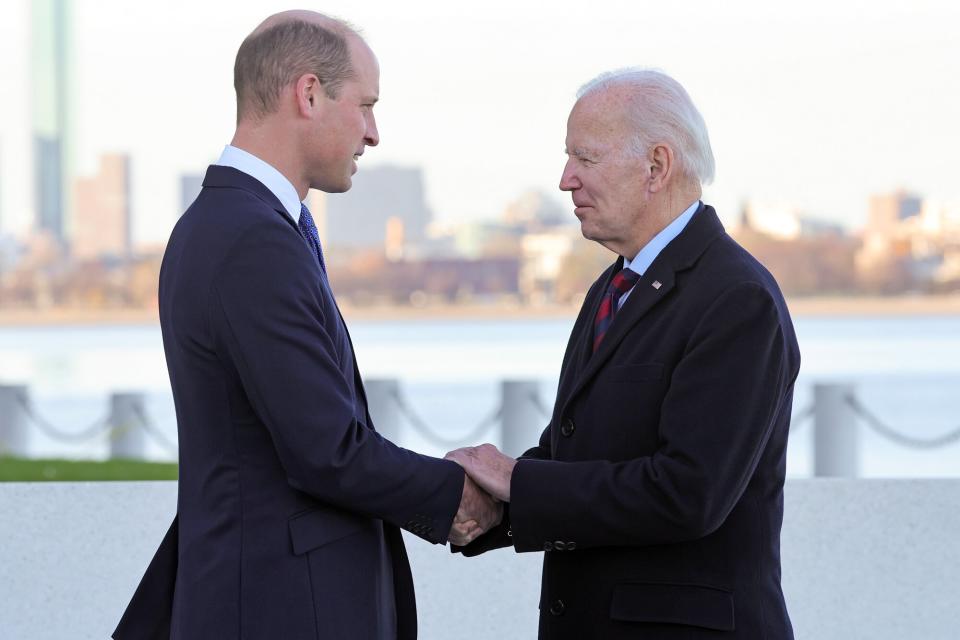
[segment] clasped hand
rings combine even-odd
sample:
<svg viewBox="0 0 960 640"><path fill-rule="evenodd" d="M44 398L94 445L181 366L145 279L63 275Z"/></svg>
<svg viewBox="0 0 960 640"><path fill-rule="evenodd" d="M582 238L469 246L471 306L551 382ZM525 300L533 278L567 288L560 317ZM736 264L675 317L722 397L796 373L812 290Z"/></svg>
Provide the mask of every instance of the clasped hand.
<svg viewBox="0 0 960 640"><path fill-rule="evenodd" d="M459 546L465 546L500 523L503 513L503 502L510 502L510 479L516 460L504 454L491 444L485 444L475 447L466 447L449 452L445 457L459 464L466 471L462 500L449 535L449 542Z"/></svg>

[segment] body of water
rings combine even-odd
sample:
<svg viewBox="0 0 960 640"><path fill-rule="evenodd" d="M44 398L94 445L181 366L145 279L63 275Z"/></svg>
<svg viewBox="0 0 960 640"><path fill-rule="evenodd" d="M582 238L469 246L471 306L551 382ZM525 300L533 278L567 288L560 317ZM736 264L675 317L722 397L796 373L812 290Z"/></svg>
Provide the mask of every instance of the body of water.
<svg viewBox="0 0 960 640"><path fill-rule="evenodd" d="M452 320L432 321L368 321L351 323L351 331L364 378L398 378L409 402L435 432L451 437L468 432L497 406L501 379L531 379L539 381L544 404L551 407L560 365L573 318L505 321ZM815 382L852 382L862 403L901 433L922 438L935 437L960 425L960 318L956 317L805 317L795 320L803 361L793 409L796 415L809 406ZM111 392L141 391L147 394L147 412L162 431L175 441L176 424L159 327L147 326L0 328L0 384L26 384L38 413L65 431L77 431L105 415ZM933 450L911 450L878 435L861 424L861 474L868 477L903 477L960 476L960 443ZM82 444L65 444L32 430L29 450L34 456L105 457L108 448L104 437ZM809 476L812 469L812 421L806 420L796 425L788 454L788 473L792 476ZM400 440L403 445L431 454L444 453L407 425ZM169 459L171 454L158 443L152 443L148 454L157 459ZM496 439L492 430L486 439Z"/></svg>

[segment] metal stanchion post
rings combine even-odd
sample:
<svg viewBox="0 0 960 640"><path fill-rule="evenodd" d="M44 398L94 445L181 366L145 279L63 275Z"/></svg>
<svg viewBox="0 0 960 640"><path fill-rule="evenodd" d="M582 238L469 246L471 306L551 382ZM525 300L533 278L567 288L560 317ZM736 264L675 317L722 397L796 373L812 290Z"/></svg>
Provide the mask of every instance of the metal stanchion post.
<svg viewBox="0 0 960 640"><path fill-rule="evenodd" d="M27 457L28 442L29 438L27 416L24 408L28 402L28 388L23 385L1 385L0 390L0 455L22 457Z"/></svg>
<svg viewBox="0 0 960 640"><path fill-rule="evenodd" d="M848 398L852 396L854 389L852 384L834 384L814 384L814 475L818 477L856 477L858 473L858 442L857 419Z"/></svg>
<svg viewBox="0 0 960 640"><path fill-rule="evenodd" d="M396 400L399 394L399 382L395 379L371 379L364 382L364 388L366 393L368 406L375 429L386 439L397 444L402 444L402 416Z"/></svg>
<svg viewBox="0 0 960 640"><path fill-rule="evenodd" d="M535 381L506 380L502 382L501 450L509 456L518 456L528 449L536 445L543 429L549 420L549 416L543 416L537 403L539 384Z"/></svg>
<svg viewBox="0 0 960 640"><path fill-rule="evenodd" d="M111 395L110 434L110 459L120 458L140 460L145 459L146 447L146 431L141 416L145 415L144 404L144 393L115 393Z"/></svg>

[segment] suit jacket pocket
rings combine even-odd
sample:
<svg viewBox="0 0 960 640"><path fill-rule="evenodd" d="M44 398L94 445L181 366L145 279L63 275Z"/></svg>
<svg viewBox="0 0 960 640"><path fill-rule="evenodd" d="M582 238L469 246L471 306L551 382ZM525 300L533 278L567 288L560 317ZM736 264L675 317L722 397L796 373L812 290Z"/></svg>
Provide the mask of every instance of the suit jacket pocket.
<svg viewBox="0 0 960 640"><path fill-rule="evenodd" d="M647 363L645 364L621 365L614 365L610 367L609 372L610 379L614 382L635 382L656 381L661 379L663 372L663 364L659 363Z"/></svg>
<svg viewBox="0 0 960 640"><path fill-rule="evenodd" d="M734 604L732 592L714 587L686 584L669 584L636 583L615 585L610 614L613 620L632 622L670 623L723 631L735 630L734 617Z"/></svg>
<svg viewBox="0 0 960 640"><path fill-rule="evenodd" d="M297 514L289 519L289 530L294 554L301 555L364 529L370 528L371 522L369 518L353 514L331 507L322 507Z"/></svg>

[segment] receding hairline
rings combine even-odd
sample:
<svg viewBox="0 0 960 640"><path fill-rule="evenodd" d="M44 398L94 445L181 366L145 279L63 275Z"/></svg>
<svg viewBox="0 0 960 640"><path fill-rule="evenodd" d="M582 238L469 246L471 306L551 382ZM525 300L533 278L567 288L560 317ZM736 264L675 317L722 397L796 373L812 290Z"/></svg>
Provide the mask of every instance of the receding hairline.
<svg viewBox="0 0 960 640"><path fill-rule="evenodd" d="M320 26L344 37L355 37L362 40L362 36L354 26L342 19L308 10L287 10L269 16L262 22L249 34L248 38L255 37L275 27L296 22L301 22Z"/></svg>

